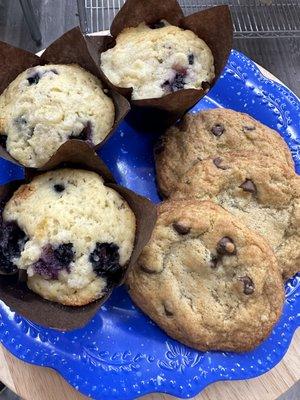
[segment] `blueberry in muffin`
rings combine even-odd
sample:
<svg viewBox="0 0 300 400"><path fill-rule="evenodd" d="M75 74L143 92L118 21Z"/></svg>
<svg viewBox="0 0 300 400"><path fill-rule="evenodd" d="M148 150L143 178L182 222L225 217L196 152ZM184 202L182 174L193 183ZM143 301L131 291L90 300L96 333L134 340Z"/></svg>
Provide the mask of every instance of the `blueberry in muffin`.
<svg viewBox="0 0 300 400"><path fill-rule="evenodd" d="M29 183L21 186L6 204L3 211L3 228L0 239L0 258L2 271L21 269L27 271L28 278L27 284L30 289L46 299L66 305L81 306L105 296L111 287L119 283L123 276L131 256L134 244L136 227L135 215L125 200L114 190L105 186L101 177L95 172L76 169L60 169L39 175Z"/></svg>
<svg viewBox="0 0 300 400"><path fill-rule="evenodd" d="M21 73L0 96L0 143L12 157L25 166L30 167L39 167L45 164L64 142L70 139L78 139L87 141L94 146L101 143L110 132L114 122L115 112L113 101L105 92L99 79L79 66L75 64L71 65L49 65L33 67Z"/></svg>
<svg viewBox="0 0 300 400"><path fill-rule="evenodd" d="M142 23L137 26L124 29L118 36L114 47L101 54L101 68L112 84L124 88L133 88L132 100L154 98L159 98L165 95L184 89L206 89L215 76L213 55L206 43L190 30L184 30L176 26L171 25L164 20L149 25Z"/></svg>

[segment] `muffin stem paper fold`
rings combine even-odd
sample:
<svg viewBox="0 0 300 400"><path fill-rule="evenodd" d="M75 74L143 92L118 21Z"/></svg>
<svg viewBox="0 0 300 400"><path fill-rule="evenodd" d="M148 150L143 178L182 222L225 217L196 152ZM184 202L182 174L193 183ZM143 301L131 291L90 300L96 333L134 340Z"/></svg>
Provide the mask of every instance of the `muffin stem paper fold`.
<svg viewBox="0 0 300 400"><path fill-rule="evenodd" d="M115 39L124 29L131 27L135 27L141 23L152 24L161 20L166 20L171 24L184 29L190 30L207 43L211 50L214 58L215 73L215 77L213 81L210 85L211 88L220 76L227 62L232 46L233 28L230 14L228 6L218 6L184 17L183 13L177 1L173 0L169 1L151 0L127 0L125 4L116 16L111 26L111 37L102 38L100 41L98 37L87 37L90 51L94 58L98 53L98 63L100 63L101 52L102 53L111 48L116 44ZM159 98L132 100L132 88L117 87L111 83L102 71L102 79L106 81L107 85L125 96L130 100L133 107L138 107L138 112L143 111L143 122L145 126L145 121L152 126L157 126L157 121L165 126L171 125L189 109L197 103L207 92L207 88L197 89L186 89L171 93Z"/></svg>

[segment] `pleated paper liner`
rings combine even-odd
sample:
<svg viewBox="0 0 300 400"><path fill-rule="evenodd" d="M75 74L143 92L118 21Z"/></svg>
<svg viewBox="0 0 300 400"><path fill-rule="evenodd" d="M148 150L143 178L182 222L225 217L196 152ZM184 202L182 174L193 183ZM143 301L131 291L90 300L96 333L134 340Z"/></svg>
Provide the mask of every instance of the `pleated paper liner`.
<svg viewBox="0 0 300 400"><path fill-rule="evenodd" d="M6 203L18 187L22 184L30 182L35 176L47 171L59 168L72 168L89 170L97 173L104 179L105 185L113 189L121 195L126 201L134 213L136 218L136 236L133 251L130 260L124 267L124 272L122 280L114 285L120 285L124 281L127 270L135 263L143 248L149 240L156 221L156 208L149 200L123 187L116 184L110 172L89 145L79 140L74 140L64 143L48 163L41 170L27 169L25 181L14 181L0 187L0 194L1 214ZM107 295L103 298L88 305L80 307L75 307L63 306L59 304L45 300L27 288L24 270L12 276L1 275L0 280L0 299L15 312L40 325L61 330L71 330L79 328L85 325L93 316L110 295L114 287L109 288Z"/></svg>
<svg viewBox="0 0 300 400"><path fill-rule="evenodd" d="M90 145L96 149L101 147L111 135L126 115L130 109L128 101L119 93L112 88L108 88L102 77L98 67L95 62L88 49L88 43L78 27L76 27L63 35L49 46L44 52L41 57L10 45L0 41L0 95L7 87L20 73L29 68L41 65L50 64L77 64L97 77L102 81L104 88L108 89L107 95L113 100L115 110L115 118L114 123L110 131L104 140L96 145ZM0 156L21 166L23 165L13 158L3 146L0 146Z"/></svg>
<svg viewBox="0 0 300 400"><path fill-rule="evenodd" d="M101 53L115 46L115 39L125 28L137 26L142 22L152 24L163 19L176 26L193 31L199 38L203 39L210 48L214 56L215 78L209 85L211 89L220 76L227 62L232 47L233 29L230 12L228 6L218 6L201 11L185 17L177 1L173 0L164 1L160 0L127 0L113 21L111 27L111 36L101 37L87 37L90 53L95 62L99 64L101 71L100 59ZM146 130L154 128L162 129L170 125L180 118L208 92L208 87L200 89L184 89L158 98L131 100L132 88L123 88L113 85L101 70L102 79L106 81L107 85L128 98L134 111L139 111L131 113L131 121L141 129Z"/></svg>

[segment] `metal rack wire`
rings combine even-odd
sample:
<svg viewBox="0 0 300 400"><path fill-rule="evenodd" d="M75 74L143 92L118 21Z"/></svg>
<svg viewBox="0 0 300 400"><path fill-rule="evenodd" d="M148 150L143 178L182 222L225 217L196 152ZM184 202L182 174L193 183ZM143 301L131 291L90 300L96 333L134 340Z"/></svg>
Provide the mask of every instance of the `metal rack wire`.
<svg viewBox="0 0 300 400"><path fill-rule="evenodd" d="M283 37L300 37L300 0L181 0L180 3L186 15L190 14L208 7L224 4L228 4L232 14L235 32L235 37L262 37L266 38ZM112 20L126 0L78 0L79 14L82 30L88 33L109 29Z"/></svg>

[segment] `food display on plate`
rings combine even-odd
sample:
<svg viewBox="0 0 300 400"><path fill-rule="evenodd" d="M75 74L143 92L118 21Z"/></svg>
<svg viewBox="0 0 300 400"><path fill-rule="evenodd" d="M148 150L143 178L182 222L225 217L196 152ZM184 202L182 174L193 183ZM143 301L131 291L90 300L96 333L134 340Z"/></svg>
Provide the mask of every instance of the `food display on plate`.
<svg viewBox="0 0 300 400"><path fill-rule="evenodd" d="M229 352L251 354L264 345L285 313L285 283L300 271L300 178L296 172L291 150L292 133L287 143L280 133L263 123L266 119L249 116L245 107L222 108L213 90L212 100L203 99L201 110L189 110L222 80L223 92L231 91L222 72L229 55L232 39L232 27L228 6L216 7L185 17L177 2L128 0L112 23L111 36L84 37L78 28L69 31L47 48L41 58L0 42L0 60L9 67L0 72L0 140L2 156L24 168L24 179L4 183L0 188L0 299L14 311L38 326L58 329L57 334L82 327L73 342L84 336L84 361L105 371L134 371L136 360L155 364L161 369L182 371L194 363L191 354L201 357L198 352L218 352L221 358ZM129 352L111 354L94 343L97 335L111 347L115 343L106 330L114 328L126 343L133 341L151 342L151 329L155 329L157 346L168 345L163 352L166 361L147 356L144 347L136 357ZM120 125L130 107L130 103L136 113L150 107L158 130L145 134L149 119L141 117L145 130L136 132L131 123L133 113ZM170 342L185 360L184 368L171 361L178 356ZM87 361L95 349L102 351L96 362ZM118 302L115 307L106 306L112 297ZM246 86L234 70L231 75ZM121 304L131 302L125 313ZM124 292L114 290L124 283Z"/></svg>

